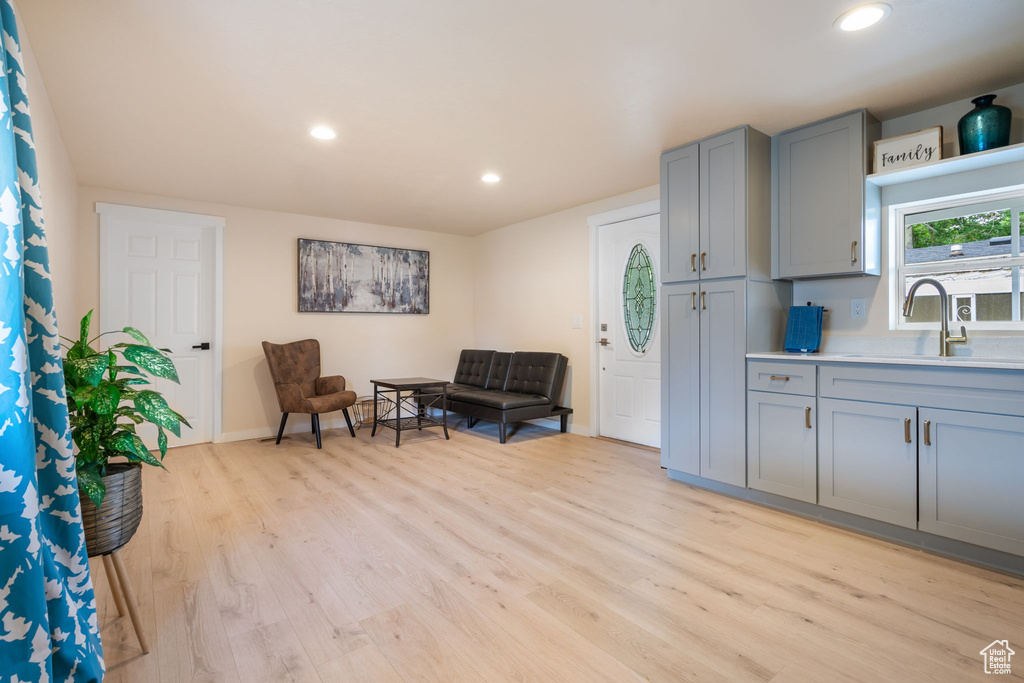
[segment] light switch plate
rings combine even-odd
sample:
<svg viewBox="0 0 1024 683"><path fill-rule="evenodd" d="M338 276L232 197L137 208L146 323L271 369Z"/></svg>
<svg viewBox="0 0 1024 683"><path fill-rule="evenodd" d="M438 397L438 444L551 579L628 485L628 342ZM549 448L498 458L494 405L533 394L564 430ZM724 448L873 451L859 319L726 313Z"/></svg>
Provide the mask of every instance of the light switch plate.
<svg viewBox="0 0 1024 683"><path fill-rule="evenodd" d="M851 299L851 305L850 314L852 319L866 319L866 299Z"/></svg>
<svg viewBox="0 0 1024 683"><path fill-rule="evenodd" d="M573 315L571 319L571 325L572 329L582 329L582 315Z"/></svg>

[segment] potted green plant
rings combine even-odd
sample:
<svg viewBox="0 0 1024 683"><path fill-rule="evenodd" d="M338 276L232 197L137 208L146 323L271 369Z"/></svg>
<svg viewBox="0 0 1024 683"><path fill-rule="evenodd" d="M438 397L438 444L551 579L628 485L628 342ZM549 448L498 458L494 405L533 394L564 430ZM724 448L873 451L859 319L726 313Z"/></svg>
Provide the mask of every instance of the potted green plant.
<svg viewBox="0 0 1024 683"><path fill-rule="evenodd" d="M90 339L91 311L81 319L79 340L62 337L65 342L64 374L72 437L75 446L76 467L87 546L90 556L105 554L123 546L136 531L142 515L141 484L141 464L162 467L168 444L167 431L180 436L181 425L190 426L185 419L171 408L160 393L148 388L152 376L179 382L177 372L167 350L154 348L145 335L131 326ZM147 422L156 426L159 458L153 454L137 433L137 426ZM93 346L102 336L121 333L128 335L132 341L116 343L103 350Z"/></svg>

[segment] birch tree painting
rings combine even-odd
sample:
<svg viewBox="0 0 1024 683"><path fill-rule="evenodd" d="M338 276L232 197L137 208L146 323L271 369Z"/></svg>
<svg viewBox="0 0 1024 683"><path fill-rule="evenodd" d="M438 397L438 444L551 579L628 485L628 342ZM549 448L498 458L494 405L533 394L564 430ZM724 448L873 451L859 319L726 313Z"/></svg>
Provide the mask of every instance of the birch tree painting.
<svg viewBox="0 0 1024 683"><path fill-rule="evenodd" d="M429 252L314 240L298 239L299 312L337 312L429 314Z"/></svg>

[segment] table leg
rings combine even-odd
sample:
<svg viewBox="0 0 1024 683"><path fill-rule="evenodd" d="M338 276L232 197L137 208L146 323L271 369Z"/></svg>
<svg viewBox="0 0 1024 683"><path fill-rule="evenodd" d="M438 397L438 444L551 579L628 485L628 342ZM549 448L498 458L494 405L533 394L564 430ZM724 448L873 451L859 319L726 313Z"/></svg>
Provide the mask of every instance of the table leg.
<svg viewBox="0 0 1024 683"><path fill-rule="evenodd" d="M422 401L422 390L418 390L413 394L418 397L419 397L417 401L417 418L418 430L422 430L422 423L423 417L425 413L426 408Z"/></svg>
<svg viewBox="0 0 1024 683"><path fill-rule="evenodd" d="M444 385L442 393L442 403L441 405L443 429L446 440L450 439L447 426L447 385Z"/></svg>
<svg viewBox="0 0 1024 683"><path fill-rule="evenodd" d="M378 416L378 386L374 383L373 406L373 424L371 433L371 437L375 436L377 426Z"/></svg>
<svg viewBox="0 0 1024 683"><path fill-rule="evenodd" d="M398 448L400 444L401 424L401 390L396 390L395 394L396 396L396 421L395 425L396 435L396 448Z"/></svg>

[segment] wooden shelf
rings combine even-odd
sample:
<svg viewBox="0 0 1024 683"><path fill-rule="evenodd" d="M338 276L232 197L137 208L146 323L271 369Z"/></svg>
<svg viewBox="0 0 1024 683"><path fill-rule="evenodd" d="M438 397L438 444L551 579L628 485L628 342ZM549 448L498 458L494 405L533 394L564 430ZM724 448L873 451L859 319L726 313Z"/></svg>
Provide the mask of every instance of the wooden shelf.
<svg viewBox="0 0 1024 683"><path fill-rule="evenodd" d="M866 177L867 182L880 187L888 186L937 177L1016 162L1024 161L1024 143L950 158L926 165L872 174Z"/></svg>

